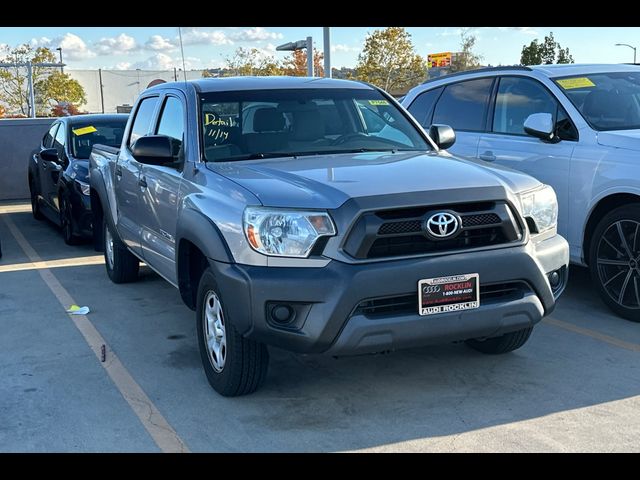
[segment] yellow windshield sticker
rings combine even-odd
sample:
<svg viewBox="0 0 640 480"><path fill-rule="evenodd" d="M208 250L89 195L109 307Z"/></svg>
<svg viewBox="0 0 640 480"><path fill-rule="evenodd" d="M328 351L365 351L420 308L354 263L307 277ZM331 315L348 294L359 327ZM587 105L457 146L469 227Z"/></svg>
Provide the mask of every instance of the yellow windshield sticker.
<svg viewBox="0 0 640 480"><path fill-rule="evenodd" d="M596 86L589 78L585 77L577 77L575 78L569 78L557 80L557 83L564 89L570 89L590 87L594 87Z"/></svg>
<svg viewBox="0 0 640 480"><path fill-rule="evenodd" d="M379 106L385 105L389 105L389 102L386 100L369 100L370 105Z"/></svg>
<svg viewBox="0 0 640 480"><path fill-rule="evenodd" d="M98 130L93 126L88 126L84 127L75 129L72 130L75 135L79 136L95 132Z"/></svg>

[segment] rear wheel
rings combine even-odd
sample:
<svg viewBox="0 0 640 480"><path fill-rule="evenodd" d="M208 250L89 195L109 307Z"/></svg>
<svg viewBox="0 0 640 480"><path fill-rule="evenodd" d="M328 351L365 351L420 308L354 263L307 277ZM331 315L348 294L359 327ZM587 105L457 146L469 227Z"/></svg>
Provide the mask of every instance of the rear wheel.
<svg viewBox="0 0 640 480"><path fill-rule="evenodd" d="M107 273L110 279L115 283L125 283L134 281L138 278L139 265L139 261L137 257L127 250L126 246L114 235L109 225L106 221L103 223L104 241L104 254Z"/></svg>
<svg viewBox="0 0 640 480"><path fill-rule="evenodd" d="M533 329L533 326L513 332L507 333L501 336L490 338L483 340L472 339L465 342L469 347L486 354L504 354L515 350L523 346L529 338Z"/></svg>
<svg viewBox="0 0 640 480"><path fill-rule="evenodd" d="M631 204L614 209L602 218L595 228L592 239L589 258L589 266L592 279L602 299L615 313L624 318L636 322L640 322L640 204Z"/></svg>
<svg viewBox="0 0 640 480"><path fill-rule="evenodd" d="M34 179L30 179L30 191L31 203L32 213L33 217L37 220L41 220L44 218L40 208L37 195L37 191Z"/></svg>
<svg viewBox="0 0 640 480"><path fill-rule="evenodd" d="M77 245L81 239L73 233L73 223L71 211L71 204L63 194L61 194L59 199L60 221L61 229L65 243L68 245Z"/></svg>
<svg viewBox="0 0 640 480"><path fill-rule="evenodd" d="M207 378L213 389L223 396L238 396L252 393L257 390L264 381L267 371L269 358L267 349L265 345L245 338L236 331L233 321L225 307L211 268L207 268L202 275L198 289L196 315L198 342L204 370Z"/></svg>

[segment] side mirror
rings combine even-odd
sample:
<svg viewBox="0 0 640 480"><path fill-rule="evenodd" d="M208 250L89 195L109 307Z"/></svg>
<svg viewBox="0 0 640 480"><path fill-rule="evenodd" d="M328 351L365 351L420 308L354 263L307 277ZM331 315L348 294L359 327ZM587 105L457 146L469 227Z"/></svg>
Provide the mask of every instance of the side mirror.
<svg viewBox="0 0 640 480"><path fill-rule="evenodd" d="M440 149L445 149L449 148L454 144L456 140L456 136L454 131L449 125L434 124L429 127L428 134Z"/></svg>
<svg viewBox="0 0 640 480"><path fill-rule="evenodd" d="M40 152L40 158L45 161L54 163L59 165L63 164L61 160L58 156L58 151L54 148L47 148L49 149L45 149Z"/></svg>
<svg viewBox="0 0 640 480"><path fill-rule="evenodd" d="M139 162L144 164L161 165L173 162L174 160L172 144L170 137L162 135L151 135L138 138L134 144L132 150L133 157Z"/></svg>
<svg viewBox="0 0 640 480"><path fill-rule="evenodd" d="M555 136L554 131L553 116L549 113L536 113L528 116L524 123L524 130L527 134L547 142L555 142L559 141L559 138Z"/></svg>

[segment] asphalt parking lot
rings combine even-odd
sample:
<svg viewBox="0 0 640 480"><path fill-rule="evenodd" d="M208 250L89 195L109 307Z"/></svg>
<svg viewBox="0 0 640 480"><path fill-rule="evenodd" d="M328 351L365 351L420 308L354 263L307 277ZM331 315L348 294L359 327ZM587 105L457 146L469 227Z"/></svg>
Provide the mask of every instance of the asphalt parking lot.
<svg viewBox="0 0 640 480"><path fill-rule="evenodd" d="M105 274L102 258L89 244L67 247L55 226L32 219L29 204L0 204L0 236L4 255L0 260L0 452L113 452L191 451L195 452L284 451L640 451L640 325L612 316L597 296L584 269L572 268L569 286L552 316L539 325L524 348L504 356L486 356L458 344L410 350L384 355L341 358L296 355L270 348L271 365L265 386L252 396L228 399L218 396L206 382L197 349L194 314L181 303L178 291L145 267L137 284L113 285ZM92 310L86 317L66 314L63 304L73 301ZM101 345L105 344L105 359L102 363Z"/></svg>

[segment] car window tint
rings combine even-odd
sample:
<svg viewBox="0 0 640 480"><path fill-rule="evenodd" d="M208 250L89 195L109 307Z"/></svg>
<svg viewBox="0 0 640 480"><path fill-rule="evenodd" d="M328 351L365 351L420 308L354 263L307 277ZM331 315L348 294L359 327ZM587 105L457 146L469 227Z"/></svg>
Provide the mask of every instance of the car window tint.
<svg viewBox="0 0 640 480"><path fill-rule="evenodd" d="M408 110L422 126L427 127L431 125L431 120L434 106L444 87L440 87L422 93L416 97L409 107Z"/></svg>
<svg viewBox="0 0 640 480"><path fill-rule="evenodd" d="M528 116L535 113L550 113L555 119L557 107L557 102L547 90L537 81L521 77L502 77L500 81L497 94L493 120L493 131L497 133L518 134L525 135L524 128L524 123Z"/></svg>
<svg viewBox="0 0 640 480"><path fill-rule="evenodd" d="M49 130L45 135L43 139L43 147L46 148L51 148L53 144L54 139L59 123L54 123Z"/></svg>
<svg viewBox="0 0 640 480"><path fill-rule="evenodd" d="M184 112L182 104L178 98L170 96L166 100L164 105L162 111L157 131L157 135L164 135L170 137L172 141L174 156L176 160L181 160L184 156L183 143L185 126L184 123Z"/></svg>
<svg viewBox="0 0 640 480"><path fill-rule="evenodd" d="M478 131L485 131L486 110L493 80L492 78L481 78L447 85L436 105L432 123L448 125L457 130Z"/></svg>
<svg viewBox="0 0 640 480"><path fill-rule="evenodd" d="M142 100L136 112L136 115L132 126L128 144L130 149L139 137L146 135L149 131L153 114L159 97L150 97Z"/></svg>

